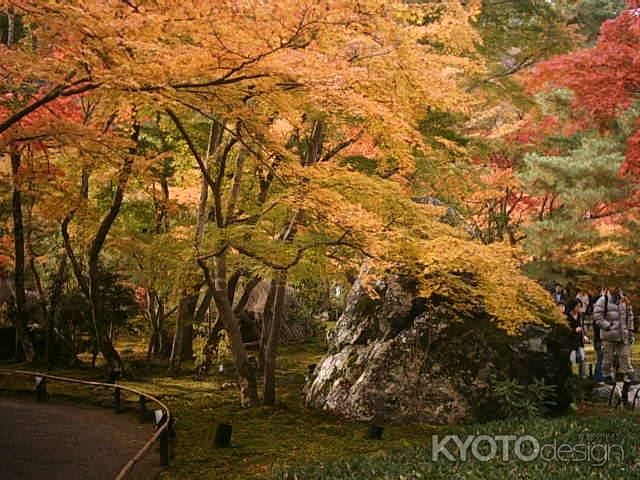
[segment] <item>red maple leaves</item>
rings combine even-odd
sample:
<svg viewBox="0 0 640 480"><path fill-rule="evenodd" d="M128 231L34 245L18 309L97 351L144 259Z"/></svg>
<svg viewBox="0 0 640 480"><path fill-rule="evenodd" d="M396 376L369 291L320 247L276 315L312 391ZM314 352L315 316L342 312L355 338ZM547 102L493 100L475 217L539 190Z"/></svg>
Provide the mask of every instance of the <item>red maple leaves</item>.
<svg viewBox="0 0 640 480"><path fill-rule="evenodd" d="M605 22L601 28L597 43L594 47L555 57L539 65L534 76L534 81L538 87L542 84L549 88L569 88L575 95L572 102L574 123L580 127L596 127L603 131L607 130L611 121L632 105L640 90L640 0L630 0L627 9L616 18ZM628 138L627 161L623 170L634 173L640 173L640 122L637 131Z"/></svg>

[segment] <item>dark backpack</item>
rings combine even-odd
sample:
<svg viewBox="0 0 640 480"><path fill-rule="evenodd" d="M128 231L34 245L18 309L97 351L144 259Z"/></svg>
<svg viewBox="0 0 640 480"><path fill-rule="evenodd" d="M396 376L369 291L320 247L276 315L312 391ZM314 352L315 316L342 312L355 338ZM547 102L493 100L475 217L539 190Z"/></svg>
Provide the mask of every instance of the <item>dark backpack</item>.
<svg viewBox="0 0 640 480"><path fill-rule="evenodd" d="M594 317L592 323L593 324L594 336L594 346L601 344L600 331L600 327ZM607 313L608 309L608 295L605 294L605 301L603 318L606 320ZM595 305L599 299L595 299L597 300L593 304L595 309Z"/></svg>

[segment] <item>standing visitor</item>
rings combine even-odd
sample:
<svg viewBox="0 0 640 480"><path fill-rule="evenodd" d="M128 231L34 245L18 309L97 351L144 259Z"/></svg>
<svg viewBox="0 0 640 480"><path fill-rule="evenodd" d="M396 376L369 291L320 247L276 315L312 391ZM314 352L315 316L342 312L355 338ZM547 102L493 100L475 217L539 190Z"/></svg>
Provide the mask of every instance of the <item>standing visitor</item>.
<svg viewBox="0 0 640 480"><path fill-rule="evenodd" d="M581 302L580 311L582 318L583 327L585 328L584 335L586 335L589 328L589 323L587 323L587 316L591 314L591 304L589 296L583 289L579 289L576 295L576 299Z"/></svg>
<svg viewBox="0 0 640 480"><path fill-rule="evenodd" d="M583 306L579 299L572 299L567 306L567 318L573 333L571 340L571 346L572 352L571 356L572 362L577 363L579 371L579 376L584 379L585 375L585 362L584 348L585 344L590 342L585 333L584 322L584 318L581 312Z"/></svg>
<svg viewBox="0 0 640 480"><path fill-rule="evenodd" d="M620 371L624 376L624 381L634 381L634 372L631 362L631 352L630 346L633 341L633 312L627 299L621 295L618 287L612 287L599 298L594 307L594 320L600 329L600 335L604 357L603 370L604 381L609 384L615 384L616 376L614 365L614 357L617 353L620 366Z"/></svg>
<svg viewBox="0 0 640 480"><path fill-rule="evenodd" d="M590 305L590 301L589 297L586 292L582 289L579 289L577 295L576 294L576 299L580 301L581 305L580 309L583 316L587 315L589 310Z"/></svg>
<svg viewBox="0 0 640 480"><path fill-rule="evenodd" d="M561 285L557 284L555 288L554 297L555 302L557 307L559 308L561 312L566 313L566 293L564 289Z"/></svg>

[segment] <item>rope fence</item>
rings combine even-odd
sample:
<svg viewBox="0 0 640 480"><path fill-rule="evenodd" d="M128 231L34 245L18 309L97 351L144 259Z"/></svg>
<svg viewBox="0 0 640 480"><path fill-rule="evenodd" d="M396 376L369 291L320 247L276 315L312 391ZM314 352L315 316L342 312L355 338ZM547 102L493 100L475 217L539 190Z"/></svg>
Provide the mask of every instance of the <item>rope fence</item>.
<svg viewBox="0 0 640 480"><path fill-rule="evenodd" d="M30 376L35 379L36 391L36 397L38 401L45 401L48 397L46 386L46 380L113 389L113 404L116 412L121 412L121 395L124 390L139 397L140 419L141 423L148 418L147 401L153 402L161 408L154 410L156 426L156 430L154 434L133 457L127 463L118 474L115 480L125 480L133 470L136 464L143 459L155 443L159 442L160 458L160 466L167 466L169 462L169 436L173 431L175 421L166 405L158 399L151 395L133 388L114 383L108 383L82 380L29 371L18 370L0 369L0 375L25 376Z"/></svg>

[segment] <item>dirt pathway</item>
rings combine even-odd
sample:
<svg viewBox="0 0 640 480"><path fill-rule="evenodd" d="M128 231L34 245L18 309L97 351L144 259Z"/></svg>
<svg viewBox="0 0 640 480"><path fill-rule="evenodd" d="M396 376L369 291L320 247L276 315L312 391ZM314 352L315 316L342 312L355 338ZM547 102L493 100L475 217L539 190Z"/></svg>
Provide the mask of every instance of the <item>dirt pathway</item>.
<svg viewBox="0 0 640 480"><path fill-rule="evenodd" d="M117 415L108 410L52 401L40 403L28 398L8 396L0 393L0 480L113 480L119 471L153 434L153 426L139 425L131 415ZM135 469L133 479L153 479L160 472L158 452L154 448Z"/></svg>

